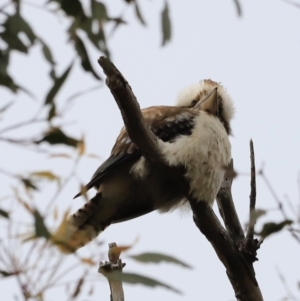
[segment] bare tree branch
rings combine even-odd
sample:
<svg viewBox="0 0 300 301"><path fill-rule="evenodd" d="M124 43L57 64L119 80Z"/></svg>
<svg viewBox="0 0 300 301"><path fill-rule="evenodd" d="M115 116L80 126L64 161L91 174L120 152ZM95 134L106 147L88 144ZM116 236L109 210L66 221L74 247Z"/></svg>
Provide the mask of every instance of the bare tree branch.
<svg viewBox="0 0 300 301"><path fill-rule="evenodd" d="M158 146L157 139L146 124L140 110L140 107L130 86L119 70L106 58L102 56L98 61L107 76L106 83L114 97L118 105L122 115L126 129L132 141L138 148L142 150L144 155L149 161L166 165Z"/></svg>
<svg viewBox="0 0 300 301"><path fill-rule="evenodd" d="M218 257L225 267L226 269L227 275L234 289L237 300L242 301L262 301L263 299L258 285L251 271L249 271L247 264L242 258L226 230L222 226L211 208L206 201L199 201L190 197L189 199L193 212L193 216L195 224L211 243Z"/></svg>
<svg viewBox="0 0 300 301"><path fill-rule="evenodd" d="M235 246L237 246L245 239L244 233L236 211L232 197L231 190L232 183L235 173L233 167L233 161L232 159L227 169L220 189L217 195L217 202L219 209L220 214L223 220L228 233L232 240Z"/></svg>

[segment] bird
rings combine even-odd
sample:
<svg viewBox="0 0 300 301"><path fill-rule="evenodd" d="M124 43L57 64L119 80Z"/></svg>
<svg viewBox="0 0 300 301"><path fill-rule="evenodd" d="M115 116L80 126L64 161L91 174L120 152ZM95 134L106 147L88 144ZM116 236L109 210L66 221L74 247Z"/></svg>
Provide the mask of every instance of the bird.
<svg viewBox="0 0 300 301"><path fill-rule="evenodd" d="M141 110L143 116L146 123L157 138L159 148L168 166L174 168L174 172L155 166L144 157L142 152L131 140L124 126L123 127L112 149L110 157L99 167L83 190L77 194L74 198L78 197L93 187L96 189L96 195L88 201L85 205L67 219L68 238L65 243L61 244L61 250L68 253L75 251L93 239L109 225L126 221L154 211L167 212L188 204L188 195L212 205L215 199L225 173L225 168L231 161L231 146L229 137L232 133L231 122L235 112L234 104L226 89L220 84L210 79L206 79L183 89L178 95L176 106L153 106Z"/></svg>

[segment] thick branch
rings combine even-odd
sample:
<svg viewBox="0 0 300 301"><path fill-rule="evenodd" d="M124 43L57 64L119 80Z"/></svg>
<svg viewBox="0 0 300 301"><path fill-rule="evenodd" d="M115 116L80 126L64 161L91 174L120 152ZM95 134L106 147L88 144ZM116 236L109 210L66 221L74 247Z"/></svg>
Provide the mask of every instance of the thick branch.
<svg viewBox="0 0 300 301"><path fill-rule="evenodd" d="M109 246L108 256L109 258L109 262L100 262L100 266L98 270L98 272L102 274L106 277L107 277L109 284L111 293L111 297L110 300L113 301L124 301L124 294L122 284L122 282L117 280L112 277L108 277L109 274L115 271L122 272L122 270L126 263L122 263L122 259L119 259L120 253L118 250L117 245L116 243L110 243Z"/></svg>
<svg viewBox="0 0 300 301"><path fill-rule="evenodd" d="M189 199L193 212L194 221L199 229L211 243L217 255L225 267L227 272L228 277L234 289L237 300L242 301L264 301L257 283L253 277L252 273L248 269L247 265L240 255L238 250L225 229L224 229L215 215L211 207L204 201L198 201L190 197Z"/></svg>
<svg viewBox="0 0 300 301"><path fill-rule="evenodd" d="M166 165L158 146L157 139L146 124L141 112L140 107L130 86L119 70L106 58L102 56L98 61L107 76L106 83L114 97L117 103L122 115L126 129L132 142L136 145L138 149L142 150L145 157L149 161Z"/></svg>
<svg viewBox="0 0 300 301"><path fill-rule="evenodd" d="M244 238L244 233L237 214L232 197L231 190L232 183L234 176L233 161L232 159L227 169L220 189L217 195L217 202L221 216L224 221L225 226L232 240L237 247Z"/></svg>

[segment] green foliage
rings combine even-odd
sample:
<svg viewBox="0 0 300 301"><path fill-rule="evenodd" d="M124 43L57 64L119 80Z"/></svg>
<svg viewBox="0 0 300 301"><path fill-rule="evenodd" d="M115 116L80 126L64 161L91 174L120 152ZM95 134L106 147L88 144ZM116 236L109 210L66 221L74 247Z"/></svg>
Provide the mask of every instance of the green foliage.
<svg viewBox="0 0 300 301"><path fill-rule="evenodd" d="M92 0L91 2L92 14L92 18L95 20L101 21L105 21L109 19L106 7L103 3L98 1Z"/></svg>
<svg viewBox="0 0 300 301"><path fill-rule="evenodd" d="M0 38L7 44L7 49L0 49L0 85L6 86L8 88L13 92L17 92L20 87L16 84L12 78L7 72L7 67L8 67L10 51L15 50L24 53L28 54L28 49L35 43L36 37L30 25L22 18L20 14L16 13L12 15L7 15L6 19L2 25L3 30L0 34ZM21 33L25 34L29 41L29 45L24 44L24 42L20 39L19 34Z"/></svg>
<svg viewBox="0 0 300 301"><path fill-rule="evenodd" d="M33 213L34 218L35 232L35 236L38 238L42 237L47 239L47 241L50 237L50 233L47 228L44 222L44 218L41 215L37 209L35 209Z"/></svg>
<svg viewBox="0 0 300 301"><path fill-rule="evenodd" d="M258 219L266 214L268 212L265 210L259 209L255 209L255 210L251 212L250 220L249 224L251 225L255 225Z"/></svg>
<svg viewBox="0 0 300 301"><path fill-rule="evenodd" d="M2 85L8 88L13 92L16 93L20 87L16 84L12 78L8 73L7 69L8 69L9 60L9 56L10 54L8 50L0 50L0 85Z"/></svg>
<svg viewBox="0 0 300 301"><path fill-rule="evenodd" d="M170 290L176 293L181 294L181 292L173 287L170 286L164 283L154 279L148 277L133 273L128 273L114 272L107 275L108 278L114 281L121 281L125 283L134 284L142 284L146 286L153 287L159 286Z"/></svg>
<svg viewBox="0 0 300 301"><path fill-rule="evenodd" d="M281 231L284 227L292 224L293 222L290 220L285 220L279 223L271 222L266 223L263 225L263 229L257 234L264 238L271 235L272 234Z"/></svg>
<svg viewBox="0 0 300 301"><path fill-rule="evenodd" d="M84 44L82 40L79 36L75 35L74 34L73 40L74 38L75 48L81 60L81 64L84 70L92 73L92 74L97 80L101 80L101 79L94 70L91 63L86 49Z"/></svg>
<svg viewBox="0 0 300 301"><path fill-rule="evenodd" d="M9 217L9 213L7 211L0 209L0 216L8 219Z"/></svg>
<svg viewBox="0 0 300 301"><path fill-rule="evenodd" d="M35 142L35 143L39 144L43 142L46 142L53 145L57 144L61 144L69 146L74 147L76 148L80 142L80 141L65 134L61 129L56 127L51 127L45 134L43 138Z"/></svg>
<svg viewBox="0 0 300 301"><path fill-rule="evenodd" d="M54 99L54 98L64 83L68 76L72 68L73 64L72 62L70 65L60 77L56 77L54 78L54 82L52 87L48 93L45 100L45 105L53 103Z"/></svg>
<svg viewBox="0 0 300 301"><path fill-rule="evenodd" d="M147 263L157 263L166 262L176 264L181 266L187 268L191 269L191 266L171 256L163 254L157 253L141 253L143 254L129 256L131 258L140 262Z"/></svg>
<svg viewBox="0 0 300 301"><path fill-rule="evenodd" d="M169 14L169 9L167 1L165 1L165 5L161 15L162 31L163 35L162 40L162 44L163 46L168 42L171 40L171 24Z"/></svg>
<svg viewBox="0 0 300 301"><path fill-rule="evenodd" d="M3 277L8 277L13 275L16 273L12 273L2 270L0 270L0 275Z"/></svg>
<svg viewBox="0 0 300 301"><path fill-rule="evenodd" d="M37 186L35 185L31 179L27 178L21 178L21 180L23 183L25 187L25 188L34 190L38 190Z"/></svg>
<svg viewBox="0 0 300 301"><path fill-rule="evenodd" d="M146 23L141 13L140 7L139 6L137 2L138 1L134 1L135 10L136 16L141 23L142 25L146 26Z"/></svg>
<svg viewBox="0 0 300 301"><path fill-rule="evenodd" d="M30 46L32 46L36 38L36 36L28 23L17 13L13 15L8 15L6 20L5 21L2 25L4 29L4 30L0 35L3 41L7 43L9 49L14 50L12 49L17 50L21 52L27 53ZM30 44L29 45L25 45L19 37L19 33L24 33L27 37L30 42Z"/></svg>
<svg viewBox="0 0 300 301"><path fill-rule="evenodd" d="M107 44L106 31L107 24L112 23L114 32L120 25L127 24L122 15L118 16L112 16L110 15L104 2L93 0L90 1L90 7L87 11L91 11L91 14L86 13L83 7L81 0L50 0L43 8L54 14L59 15L62 11L65 15L65 18L69 20L70 26L66 33L70 41L73 41L74 45L75 55L80 59L83 70L92 74L96 80L102 80L93 67L87 50L90 43L103 54L108 57L110 56L110 51ZM0 34L0 38L6 46L0 48L0 85L4 86L16 93L21 88L15 81L8 72L9 58L12 51L16 51L27 54L30 48L37 44L40 44L42 53L45 59L49 64L51 68L50 74L53 81L53 87L48 93L46 100L46 104L51 103L54 97L58 92L62 86L58 83L63 80L63 76L57 78L55 70L55 60L51 49L44 38L37 36L29 22L23 18L17 5L15 11L12 15L10 12L4 12L6 17L1 25L3 29ZM166 3L162 16L162 20L163 44L170 40L170 20ZM137 1L125 1L125 5L129 5L133 4L137 19L144 27L146 23ZM58 7L55 11L48 8L49 2L57 3ZM26 43L20 37L20 33L24 34L30 42ZM81 37L84 32L85 38ZM19 3L22 5L22 0Z"/></svg>

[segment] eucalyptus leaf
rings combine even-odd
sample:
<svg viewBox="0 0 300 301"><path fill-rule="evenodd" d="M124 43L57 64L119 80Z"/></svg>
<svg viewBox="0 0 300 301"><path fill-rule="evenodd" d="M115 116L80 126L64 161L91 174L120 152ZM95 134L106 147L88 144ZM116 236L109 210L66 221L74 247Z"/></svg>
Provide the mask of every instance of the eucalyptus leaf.
<svg viewBox="0 0 300 301"><path fill-rule="evenodd" d="M21 182L22 181L24 185L27 189L38 190L37 186L35 184L32 180L33 179L25 178L21 178Z"/></svg>
<svg viewBox="0 0 300 301"><path fill-rule="evenodd" d="M32 172L30 175L34 177L43 178L50 181L56 181L60 179L59 177L54 174L50 171L46 171L48 170L44 171Z"/></svg>
<svg viewBox="0 0 300 301"><path fill-rule="evenodd" d="M167 262L177 264L183 267L188 268L192 268L191 266L171 256L163 254L157 253L141 253L143 254L129 256L133 259L141 262L148 263L154 263Z"/></svg>
<svg viewBox="0 0 300 301"><path fill-rule="evenodd" d="M141 13L141 11L137 2L136 0L134 3L135 8L135 12L138 19L141 23L142 25L146 26L146 23Z"/></svg>
<svg viewBox="0 0 300 301"><path fill-rule="evenodd" d="M58 144L62 144L67 145L73 147L77 147L80 141L65 134L60 128L54 127L53 127L45 134L43 138L35 142L35 143L40 144L38 143L46 142L53 145Z"/></svg>
<svg viewBox="0 0 300 301"><path fill-rule="evenodd" d="M8 277L14 275L15 275L15 273L9 272L2 270L0 270L0 275L4 277Z"/></svg>
<svg viewBox="0 0 300 301"><path fill-rule="evenodd" d="M85 46L83 42L80 38L80 37L76 35L74 38L75 48L81 60L81 64L84 70L85 70L93 74L93 75L96 79L101 80L101 79L98 75L94 70L91 63Z"/></svg>
<svg viewBox="0 0 300 301"><path fill-rule="evenodd" d="M84 18L85 16L82 5L80 1L81 0L51 0L58 3L59 3L62 10L69 16L71 16L77 18Z"/></svg>
<svg viewBox="0 0 300 301"><path fill-rule="evenodd" d="M169 15L169 10L167 1L165 1L165 5L161 15L162 31L163 38L162 39L162 46L163 46L168 42L170 41L171 37L171 23Z"/></svg>
<svg viewBox="0 0 300 301"><path fill-rule="evenodd" d="M260 209L256 209L252 211L250 217L250 223L248 224L252 225L250 226L255 225L255 224L259 218L266 214L268 212L265 210Z"/></svg>
<svg viewBox="0 0 300 301"><path fill-rule="evenodd" d="M108 16L106 6L101 2L94 0L92 0L91 3L92 17L96 20L100 21L107 20Z"/></svg>
<svg viewBox="0 0 300 301"><path fill-rule="evenodd" d="M168 285L155 279L133 273L126 273L120 272L114 271L116 272L109 273L106 275L110 280L115 281L121 281L125 283L134 284L142 284L146 286L153 287L159 286L170 290L176 293L181 294L179 290Z"/></svg>
<svg viewBox="0 0 300 301"><path fill-rule="evenodd" d="M54 98L59 91L62 86L67 78L72 68L73 65L73 61L70 65L61 76L56 78L52 87L49 91L47 95L45 100L45 104L48 104L53 103L54 99Z"/></svg>
<svg viewBox="0 0 300 301"><path fill-rule="evenodd" d="M7 17L7 18L3 24L4 31L1 33L1 37L8 45L10 49L13 49L18 50L21 52L27 53L28 48L22 41L18 36L21 32L25 34L30 42L30 47L35 42L36 38L37 38L30 25L22 18L20 14L15 14Z"/></svg>
<svg viewBox="0 0 300 301"><path fill-rule="evenodd" d="M51 236L50 233L47 228L44 222L44 218L41 215L37 209L35 209L35 211L33 213L35 221L35 233L36 237L43 237L47 239L47 241L50 237Z"/></svg>
<svg viewBox="0 0 300 301"><path fill-rule="evenodd" d="M11 49L17 50L20 52L24 53L28 53L28 48L21 40L18 36L10 33L11 32L5 31L2 33L0 33L1 38L6 42L10 50Z"/></svg>
<svg viewBox="0 0 300 301"><path fill-rule="evenodd" d="M55 64L51 50L48 46L44 41L40 39L40 42L42 46L42 51L46 60L53 66L55 65Z"/></svg>
<svg viewBox="0 0 300 301"><path fill-rule="evenodd" d="M281 231L285 226L293 224L291 220L285 220L279 223L272 222L266 223L263 226L263 228L260 233L257 234L259 235L265 238L265 237L269 236L274 233Z"/></svg>
<svg viewBox="0 0 300 301"><path fill-rule="evenodd" d="M7 211L0 209L0 216L4 218L9 219L9 213Z"/></svg>

